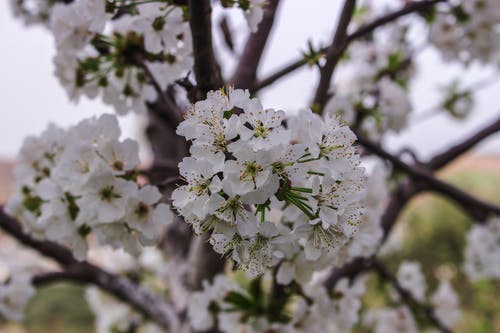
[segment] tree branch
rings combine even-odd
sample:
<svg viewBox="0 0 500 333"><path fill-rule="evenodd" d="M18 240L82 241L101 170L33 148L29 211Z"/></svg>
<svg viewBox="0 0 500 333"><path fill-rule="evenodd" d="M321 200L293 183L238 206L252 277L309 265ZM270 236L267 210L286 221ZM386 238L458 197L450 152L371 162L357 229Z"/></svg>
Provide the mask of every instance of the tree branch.
<svg viewBox="0 0 500 333"><path fill-rule="evenodd" d="M189 0L189 18L193 41L194 65L194 72L197 83L197 87L198 93L196 97L197 100L203 99L208 91L220 88L223 84L220 72L220 68L215 58L212 41L211 16L211 9L210 0ZM189 258L196 258L196 264L191 267L189 279L193 288L200 289L202 280L212 280L214 276L223 270L225 263L223 259L220 255L216 254L208 242L203 237L193 237L189 254Z"/></svg>
<svg viewBox="0 0 500 333"><path fill-rule="evenodd" d="M348 37L349 42L369 34L379 27L387 24L409 14L417 12L424 12L428 10L438 3L442 2L446 2L449 0L422 0L418 1L407 1L403 7L399 9L392 12L386 14L376 19L370 23L362 26Z"/></svg>
<svg viewBox="0 0 500 333"><path fill-rule="evenodd" d="M341 267L334 269L330 274L323 282L323 286L328 290L332 289L340 279L345 278L354 279L357 275L372 268L371 266L372 258L366 258L358 257L346 264Z"/></svg>
<svg viewBox="0 0 500 333"><path fill-rule="evenodd" d="M266 8L265 9L263 18L259 25L257 32L251 34L247 40L242 54L240 57L237 67L230 81L234 86L236 88L252 88L255 84L258 66L273 26L274 20L277 10L279 4L279 0L270 0Z"/></svg>
<svg viewBox="0 0 500 333"><path fill-rule="evenodd" d="M142 69L148 78L150 82L153 86L158 96L157 101L153 104L157 104L148 108L153 112L166 123L175 131L179 123L183 121L182 111L171 96L163 89L155 78L153 74L145 63L142 59L138 58L136 61L138 66Z"/></svg>
<svg viewBox="0 0 500 333"><path fill-rule="evenodd" d="M0 206L0 228L26 246L35 249L40 253L45 256L52 258L60 264L66 266L74 264L78 262L67 248L52 242L43 241L32 238L32 237L24 232L21 225L15 220L6 214Z"/></svg>
<svg viewBox="0 0 500 333"><path fill-rule="evenodd" d="M383 148L368 140L358 135L358 142L368 150L378 156L391 162L394 167L403 171L407 174L414 180L418 182L422 182L423 186L422 190L430 190L442 194L458 203L473 217L479 222L483 221L492 214L500 215L500 207L480 200L457 188L432 176L428 170L417 165L413 166L408 165L397 157L387 152Z"/></svg>
<svg viewBox="0 0 500 333"><path fill-rule="evenodd" d="M371 265L375 272L384 280L390 283L398 293L401 297L402 301L408 305L412 309L414 313L423 313L432 324L436 327L443 333L452 333L437 317L434 312L433 308L416 300L410 292L403 288L395 276L391 274L387 268L379 261L375 259L371 260Z"/></svg>
<svg viewBox="0 0 500 333"><path fill-rule="evenodd" d="M36 240L22 230L21 225L15 220L4 213L3 209L0 209L0 227L9 234L23 244L54 260L63 266L64 270L61 272L56 272L35 277L32 282L37 286L63 279L67 279L83 283L90 283L100 287L131 306L165 328L169 328L172 332L176 332L180 326L178 318L172 307L161 299L125 277L115 275L85 261L80 262L75 259L70 251L66 248L53 242Z"/></svg>
<svg viewBox="0 0 500 333"><path fill-rule="evenodd" d="M261 80L256 83L251 90L254 93L272 84L278 80L307 64L307 60L303 58L294 61L290 61L290 63L274 73L269 75L268 77ZM325 48L320 51L324 52Z"/></svg>
<svg viewBox="0 0 500 333"><path fill-rule="evenodd" d="M431 7L440 2L445 2L448 0L422 0L420 1L412 1L408 2L400 9L386 14L368 24L362 26L354 32L346 37L346 42L348 44L355 40L365 36L373 32L377 28L393 21L399 18L415 12L429 10ZM301 58L290 62L286 66L265 78L257 82L254 87L254 91L257 91L266 87L285 76L308 63L305 59ZM322 48L320 52L326 52L327 48Z"/></svg>
<svg viewBox="0 0 500 333"><path fill-rule="evenodd" d="M447 164L463 154L472 148L486 138L500 131L500 117L498 117L497 120L481 129L468 138L461 142L453 146L445 151L434 156L426 165L430 170L437 170L443 167Z"/></svg>
<svg viewBox="0 0 500 333"><path fill-rule="evenodd" d="M356 4L356 0L345 0L332 42L326 51L326 61L320 72L320 78L313 101L314 111L321 114L324 107L329 98L328 92L334 70L339 60L348 44L347 35L347 29L355 10Z"/></svg>
<svg viewBox="0 0 500 333"><path fill-rule="evenodd" d="M220 68L215 57L212 40L211 13L211 7L210 0L189 0L189 21L192 34L194 62L194 72L197 84L198 94L198 99L204 98L208 91L220 88L223 84L220 72Z"/></svg>

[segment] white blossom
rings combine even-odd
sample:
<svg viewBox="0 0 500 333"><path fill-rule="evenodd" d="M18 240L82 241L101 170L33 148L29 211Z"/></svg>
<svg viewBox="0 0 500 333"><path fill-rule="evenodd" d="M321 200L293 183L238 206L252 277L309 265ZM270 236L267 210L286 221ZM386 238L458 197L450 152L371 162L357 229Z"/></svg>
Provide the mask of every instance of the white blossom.
<svg viewBox="0 0 500 333"><path fill-rule="evenodd" d="M309 111L303 111L296 117L285 118L284 112L263 108L259 101L250 97L248 91L228 89L208 93L207 98L192 105L185 121L178 126L177 133L192 141L190 157L185 158L180 165L181 173L187 183L174 191L172 197L175 206L197 233L212 232L210 241L217 253L226 253L252 276L262 274L267 267L277 265L285 252L287 259L294 261L295 254L301 247L306 251L300 266L318 268L317 264L308 266L304 261L317 261L321 255L338 251L353 236L362 212L360 205L364 180L363 170L359 165L359 156L353 146L356 137L348 127L341 124L334 115L328 115L323 119ZM278 209L277 205L294 214L293 218L287 213L275 221L269 222L271 209ZM290 252L288 242L295 244ZM298 271L289 267L289 272ZM289 277L283 277L283 281L288 281Z"/></svg>
<svg viewBox="0 0 500 333"><path fill-rule="evenodd" d="M136 255L143 245L151 245L157 239L161 229L173 220L173 215L166 204L159 203L162 194L154 187L149 185L139 186L133 176L139 161L137 143L131 140L119 141L120 131L116 118L108 114L100 117L84 120L67 130L60 129L52 125L38 138L32 137L25 140L19 156L19 164L15 172L16 192L7 204L6 211L20 220L29 231L39 238L51 240L68 246L77 259L84 259L88 249L87 236L93 233L101 244L108 244L115 248L122 248Z"/></svg>
<svg viewBox="0 0 500 333"><path fill-rule="evenodd" d="M433 306L436 316L442 323L448 327L452 327L461 317L460 305L458 296L452 287L448 280L441 280L439 286L431 297L431 302Z"/></svg>
<svg viewBox="0 0 500 333"><path fill-rule="evenodd" d="M500 219L494 219L483 225L474 225L470 230L467 236L467 244L465 250L465 261L463 267L466 274L472 281L483 279L499 279L500 277L500 253L500 245L499 241L500 237Z"/></svg>
<svg viewBox="0 0 500 333"><path fill-rule="evenodd" d="M0 285L0 316L13 321L21 321L24 317L24 310L26 306L35 293L36 292L31 282L31 276L24 274L17 274L11 277L10 281Z"/></svg>
<svg viewBox="0 0 500 333"><path fill-rule="evenodd" d="M426 285L425 278L421 270L420 264L418 262L410 261L405 261L400 264L397 274L398 281L403 288L407 291L418 301L425 301Z"/></svg>
<svg viewBox="0 0 500 333"><path fill-rule="evenodd" d="M386 308L369 311L365 316L363 321L366 327L373 327L373 333L418 333L419 331L417 325L409 308L405 306L401 306L396 308Z"/></svg>

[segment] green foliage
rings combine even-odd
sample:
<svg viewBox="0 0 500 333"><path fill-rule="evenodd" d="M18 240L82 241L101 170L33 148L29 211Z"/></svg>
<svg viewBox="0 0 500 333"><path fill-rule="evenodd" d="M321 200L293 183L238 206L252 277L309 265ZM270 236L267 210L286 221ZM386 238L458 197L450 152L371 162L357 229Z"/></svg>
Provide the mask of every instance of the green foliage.
<svg viewBox="0 0 500 333"><path fill-rule="evenodd" d="M94 326L94 319L93 315L90 311L84 297L84 287L71 284L62 283L39 289L36 295L28 307L26 314L25 328L28 333L91 333L95 331Z"/></svg>

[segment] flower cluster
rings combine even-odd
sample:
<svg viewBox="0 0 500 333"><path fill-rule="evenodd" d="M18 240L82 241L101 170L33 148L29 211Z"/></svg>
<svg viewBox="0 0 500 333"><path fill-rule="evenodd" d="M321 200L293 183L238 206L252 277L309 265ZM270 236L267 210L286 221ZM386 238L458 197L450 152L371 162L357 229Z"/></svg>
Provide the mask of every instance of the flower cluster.
<svg viewBox="0 0 500 333"><path fill-rule="evenodd" d="M469 232L467 236L467 245L465 251L465 257L464 270L470 280L489 279L500 279L500 267L498 264L500 261L500 219L490 220L486 225L474 225Z"/></svg>
<svg viewBox="0 0 500 333"><path fill-rule="evenodd" d="M248 288L244 288L226 276L218 275L212 285L205 283L203 291L192 294L189 301L188 314L191 325L195 330L204 331L211 329L215 326L223 333L264 332L270 331L278 333L335 332L348 332L357 323L361 304L360 298L365 292L364 278L356 279L352 284L346 279L340 280L333 292L334 298L320 285L308 285L303 291L303 295L294 297L286 296L282 299L278 298L262 290L262 286L252 281Z"/></svg>
<svg viewBox="0 0 500 333"><path fill-rule="evenodd" d="M268 267L276 265L281 259L293 259L303 252L305 261L316 261L324 254L337 250L351 238L359 221L361 212L360 200L364 183L364 169L359 166L359 157L353 146L356 137L348 127L340 124L334 116L328 116L323 119L309 110L300 112L297 116L286 119L283 111L264 109L258 100L250 97L246 90L210 91L206 100L200 101L191 107L184 122L179 125L177 133L192 141L190 153L179 165L181 175L187 183L174 190L172 197L174 206L197 233L211 232L211 242L216 252L229 256L252 275L259 275Z"/></svg>
<svg viewBox="0 0 500 333"><path fill-rule="evenodd" d="M120 115L133 111L139 113L146 111L146 102L152 102L157 96L157 88L166 89L167 85L187 74L193 63L190 30L182 8L166 2L146 2L91 0L76 0L69 3L59 2L52 7L49 26L54 36L57 52L54 59L56 76L67 91L70 98L76 100L82 95L92 98L100 95L104 103L112 105ZM155 90L153 80L158 84Z"/></svg>
<svg viewBox="0 0 500 333"><path fill-rule="evenodd" d="M378 138L388 130L399 131L406 125L407 119L412 107L405 87L410 77L412 60L410 46L406 39L406 25L396 24L374 34L374 40L353 42L348 52L349 61L340 64L340 80L334 88L334 95L325 107L325 112L329 113L338 114L343 118L345 122L365 132L368 137Z"/></svg>
<svg viewBox="0 0 500 333"><path fill-rule="evenodd" d="M10 320L19 321L23 319L24 315L24 309L30 300L34 295L36 291L31 282L31 276L27 274L17 274L12 276L10 280L2 284L0 280L0 316Z"/></svg>
<svg viewBox="0 0 500 333"><path fill-rule="evenodd" d="M463 0L449 4L443 4L444 10L440 11L433 20L429 32L429 40L441 53L446 60L457 60L467 64L474 60L478 60L484 63L491 63L498 64L499 58L499 46L500 35L499 31L500 13L500 3L495 0Z"/></svg>
<svg viewBox="0 0 500 333"><path fill-rule="evenodd" d="M334 266L339 267L354 259L362 257L367 258L373 255L377 250L383 235L383 230L381 226L381 217L383 213L389 193L388 188L386 183L388 174L387 169L381 164L376 164L371 172L367 176L366 183L361 195L360 204L363 208L363 213L360 218L360 221L353 236L345 244L341 245L328 256L322 256L321 260L311 261L306 259L305 254L296 247L289 248L277 272L277 282L287 285L294 281L303 284L307 283L311 278L314 271L321 271Z"/></svg>
<svg viewBox="0 0 500 333"><path fill-rule="evenodd" d="M20 220L28 231L37 237L50 240L68 245L79 259L85 258L87 250L86 236L93 234L101 244L123 249L136 255L143 244L150 244L156 240L158 228L169 223L174 218L167 204L159 203L162 196L156 187L148 185L139 186L135 179L137 175L135 169L139 163L137 143L130 139L119 141L120 131L116 117L108 114L100 117L84 120L67 130L51 125L38 137L30 137L26 138L19 154L15 174L16 190L6 206L6 211Z"/></svg>

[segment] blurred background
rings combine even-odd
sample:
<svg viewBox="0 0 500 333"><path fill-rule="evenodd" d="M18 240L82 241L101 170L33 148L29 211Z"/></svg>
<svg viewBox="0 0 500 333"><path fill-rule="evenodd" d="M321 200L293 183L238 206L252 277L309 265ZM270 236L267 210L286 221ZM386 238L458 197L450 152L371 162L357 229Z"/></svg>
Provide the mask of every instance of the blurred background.
<svg viewBox="0 0 500 333"><path fill-rule="evenodd" d="M88 116L113 111L99 101L83 99L77 104L71 103L53 75L52 58L55 52L51 35L41 27L25 27L11 16L8 1L0 1L0 44L2 48L0 61L0 203L6 202L11 186L11 173L16 154L25 136L40 133L50 121L62 126L72 124ZM436 287L438 275L452 275L463 305L464 315L457 332L500 333L500 303L495 300L500 293L500 284L495 282L465 283L465 278L460 270L466 233L470 225L468 218L450 202L436 195L426 194L415 198L402 215L392 243L402 250L389 258L390 267L395 271L402 258L420 260L431 290ZM407 147L415 151L418 157L424 160L478 129L499 115L498 96L500 92L500 80L491 82L477 93L474 110L465 122L443 113L427 116L428 111L436 104L440 96L438 88L456 78L460 78L466 86L495 75L495 69L473 65L466 68L456 65L444 63L432 47L426 47L418 56L418 71L412 85L412 100L415 110L411 120L414 124L399 135L391 135L385 143L389 151L395 152ZM259 73L262 77L298 56L310 39L316 44L330 40L341 1L310 0L306 7L302 1L283 1L278 18ZM0 333L27 332L79 333L94 332L93 319L83 296L83 287L69 284L60 284L41 289L29 308L25 325L0 325ZM500 204L500 134L484 141L479 147L441 172L440 177L484 199ZM317 81L317 70L305 67L260 94L264 106L294 112L307 106ZM123 135L141 140L141 134L145 121L138 116L130 115L121 120ZM236 50L244 42L246 26L239 12L229 18L234 31L243 32L236 37ZM219 57L227 74L231 72L235 62L235 56L221 48ZM382 294L377 288L371 288L372 292L367 295L365 306L376 306ZM12 241L0 234L0 275L2 256L16 255L5 250ZM147 146L143 145L142 155L147 159L148 153ZM214 23L221 16L221 12L215 12ZM219 32L215 29L216 42L221 40Z"/></svg>

